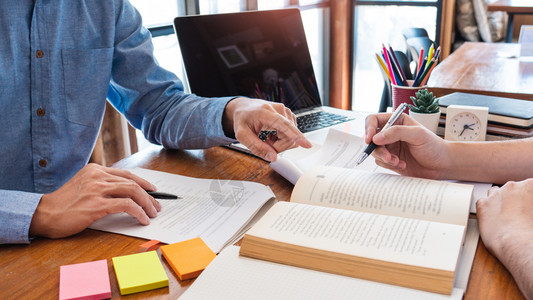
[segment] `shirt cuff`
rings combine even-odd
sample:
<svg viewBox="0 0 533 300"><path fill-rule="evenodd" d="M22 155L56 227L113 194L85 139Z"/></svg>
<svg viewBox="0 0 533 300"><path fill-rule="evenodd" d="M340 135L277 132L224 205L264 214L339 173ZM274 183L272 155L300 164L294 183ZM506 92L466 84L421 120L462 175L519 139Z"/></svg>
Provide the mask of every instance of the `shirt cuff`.
<svg viewBox="0 0 533 300"><path fill-rule="evenodd" d="M33 216L43 194L29 193L28 192L14 191L0 190L0 228L2 229L0 233L0 244L13 243L30 243L29 229Z"/></svg>
<svg viewBox="0 0 533 300"><path fill-rule="evenodd" d="M223 118L226 106L230 101L240 97L234 96L236 97L232 97L212 98L215 103L216 109L211 110L214 114L214 119L217 122L213 122L211 128L209 128L207 132L212 133L209 137L210 140L217 141L218 144L223 145L228 145L233 143L238 142L234 136L227 136L224 131L223 125Z"/></svg>

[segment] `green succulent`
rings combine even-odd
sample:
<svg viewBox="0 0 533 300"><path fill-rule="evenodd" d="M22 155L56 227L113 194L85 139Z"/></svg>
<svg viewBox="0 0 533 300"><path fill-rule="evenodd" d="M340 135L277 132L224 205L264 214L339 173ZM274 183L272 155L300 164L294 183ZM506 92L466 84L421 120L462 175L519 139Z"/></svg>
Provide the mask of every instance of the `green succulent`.
<svg viewBox="0 0 533 300"><path fill-rule="evenodd" d="M435 97L432 92L430 92L426 89L422 89L415 93L416 97L410 96L411 100L413 101L414 105L408 104L411 111L418 113L435 113L440 111L438 98Z"/></svg>

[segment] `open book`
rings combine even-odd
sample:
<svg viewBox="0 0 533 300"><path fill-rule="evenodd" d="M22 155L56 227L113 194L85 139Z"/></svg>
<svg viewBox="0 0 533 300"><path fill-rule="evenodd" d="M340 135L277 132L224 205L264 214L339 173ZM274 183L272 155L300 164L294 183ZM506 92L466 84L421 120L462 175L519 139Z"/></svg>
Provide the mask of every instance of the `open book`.
<svg viewBox="0 0 533 300"><path fill-rule="evenodd" d="M291 202L277 202L246 234L241 245L240 255L322 271L450 295L453 287L454 277L466 230L473 187L469 185L356 170L321 166L305 173L298 181L291 196Z"/></svg>
<svg viewBox="0 0 533 300"><path fill-rule="evenodd" d="M320 165L370 171L374 172L392 174L398 174L390 170L379 166L375 162L374 157L370 156L360 165L356 167L356 161L367 146L363 138L352 133L332 128L328 132L327 136L322 143L315 143L311 149L307 149L299 147L287 150L278 155L278 160L270 164L273 169L293 184L307 171L315 167ZM479 199L487 196L488 190L492 187L491 183L456 181L455 182L469 184L474 186L474 193L472 199L470 213L476 213L476 203Z"/></svg>
<svg viewBox="0 0 533 300"><path fill-rule="evenodd" d="M462 255L460 266L451 295L445 295L418 290L350 277L290 266L247 257L239 256L239 247L231 246L224 249L210 264L179 299L226 299L283 300L304 299L308 300L339 299L383 299L406 300L461 300L465 292L479 236L476 219L470 219L463 254L472 253L472 256Z"/></svg>
<svg viewBox="0 0 533 300"><path fill-rule="evenodd" d="M125 213L109 215L93 223L89 228L149 239L155 239L165 243L174 243L194 238L199 237L216 253L220 252L226 245L232 244L239 240L247 229L266 212L276 200L274 195L269 187L255 182L243 181L194 178L157 171L138 168L130 171L154 184L161 191L180 195L183 199L171 200L158 200L163 207L156 218L150 219L151 223L146 226L141 225L136 219Z"/></svg>

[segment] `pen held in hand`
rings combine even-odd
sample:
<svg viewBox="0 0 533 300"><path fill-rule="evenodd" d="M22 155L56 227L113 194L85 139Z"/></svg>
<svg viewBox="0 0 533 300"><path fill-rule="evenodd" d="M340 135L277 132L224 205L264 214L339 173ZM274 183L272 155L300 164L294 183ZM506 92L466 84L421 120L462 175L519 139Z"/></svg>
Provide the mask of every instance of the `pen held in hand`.
<svg viewBox="0 0 533 300"><path fill-rule="evenodd" d="M407 104L406 103L402 103L393 113L387 122L380 131L386 130L386 129L394 124L403 112L407 106ZM374 150L377 146L373 141L366 147L366 148L361 155L358 160L356 164L356 167L362 163Z"/></svg>
<svg viewBox="0 0 533 300"><path fill-rule="evenodd" d="M168 193L151 191L146 191L148 194L157 199L163 199L167 200L178 199L182 199L182 197L180 196Z"/></svg>

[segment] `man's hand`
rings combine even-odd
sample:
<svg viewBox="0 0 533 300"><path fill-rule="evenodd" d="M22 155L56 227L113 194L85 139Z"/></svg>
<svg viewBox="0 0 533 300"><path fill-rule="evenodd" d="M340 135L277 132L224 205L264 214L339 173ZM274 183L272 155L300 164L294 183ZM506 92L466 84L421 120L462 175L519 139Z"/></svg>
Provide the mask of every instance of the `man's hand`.
<svg viewBox="0 0 533 300"><path fill-rule="evenodd" d="M296 127L296 116L286 107L280 103L274 103L262 100L256 99L236 98L227 103L224 113L223 126L226 133L230 132L234 132L237 140L247 147L255 155L263 158L268 161L275 161L279 152L299 146L306 148L311 148L311 144ZM269 138L264 142L257 137L261 130L277 130L277 135L273 138Z"/></svg>
<svg viewBox="0 0 533 300"><path fill-rule="evenodd" d="M125 212L134 217L142 224L147 226L150 222L149 217L154 218L161 209L161 205L152 197L147 194L145 190L155 191L156 187L145 180L127 171L104 167L94 164L88 164L63 186L54 192L43 196L33 216L30 228L30 235L57 238L73 235L85 229L95 221L109 214Z"/></svg>
<svg viewBox="0 0 533 300"><path fill-rule="evenodd" d="M481 237L487 249L495 255L511 273L523 294L529 299L533 299L533 185L533 178L518 182L508 182L500 188L494 187L489 191L487 198L478 200L477 205L477 215Z"/></svg>
<svg viewBox="0 0 533 300"><path fill-rule="evenodd" d="M441 171L444 167L449 165L448 161L450 155L445 141L422 126L407 115L402 114L394 125L381 132L378 132L388 121L390 114L374 114L368 116L366 120L366 127L365 140L367 144L373 141L378 147L372 153L378 165L395 171L402 175L431 178L439 178L442 176Z"/></svg>

